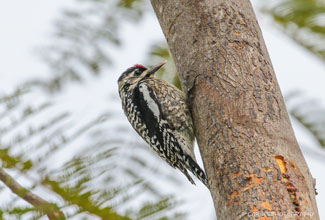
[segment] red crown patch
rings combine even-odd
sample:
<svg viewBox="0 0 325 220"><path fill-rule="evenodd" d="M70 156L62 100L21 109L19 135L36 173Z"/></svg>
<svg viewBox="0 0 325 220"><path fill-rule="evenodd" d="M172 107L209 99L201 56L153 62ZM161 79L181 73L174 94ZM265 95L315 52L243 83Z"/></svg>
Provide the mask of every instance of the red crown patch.
<svg viewBox="0 0 325 220"><path fill-rule="evenodd" d="M146 68L142 65L140 64L135 64L134 67Z"/></svg>

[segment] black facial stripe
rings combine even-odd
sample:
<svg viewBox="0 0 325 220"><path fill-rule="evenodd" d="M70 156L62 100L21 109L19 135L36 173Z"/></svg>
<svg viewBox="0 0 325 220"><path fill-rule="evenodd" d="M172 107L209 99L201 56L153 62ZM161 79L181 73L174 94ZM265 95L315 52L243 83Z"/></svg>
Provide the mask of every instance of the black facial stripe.
<svg viewBox="0 0 325 220"><path fill-rule="evenodd" d="M141 67L135 67L142 72L146 70L147 70L147 68Z"/></svg>
<svg viewBox="0 0 325 220"><path fill-rule="evenodd" d="M129 68L124 72L122 73L118 80L118 82L120 81L131 73L135 71L140 71L137 73L135 72L137 76L138 75L142 75L140 74L144 71L148 69L144 67L136 67L134 66Z"/></svg>

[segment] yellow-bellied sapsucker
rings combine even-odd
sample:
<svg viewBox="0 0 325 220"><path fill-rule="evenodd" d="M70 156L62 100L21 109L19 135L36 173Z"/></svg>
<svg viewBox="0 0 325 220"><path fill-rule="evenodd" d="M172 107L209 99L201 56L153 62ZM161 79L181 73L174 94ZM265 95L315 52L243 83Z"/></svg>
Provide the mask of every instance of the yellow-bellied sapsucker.
<svg viewBox="0 0 325 220"><path fill-rule="evenodd" d="M135 65L127 69L118 79L119 89L119 93L122 101L122 105L124 112L132 126L137 132L153 149L162 158L171 166L180 170L188 179L192 184L196 184L186 170L190 171L202 182L208 187L208 182L205 173L196 162L194 152L194 136L192 120L186 102L186 97L184 93L173 85L169 84L163 80L154 77L154 73L166 63L164 62L149 70L145 67L141 65Z"/></svg>

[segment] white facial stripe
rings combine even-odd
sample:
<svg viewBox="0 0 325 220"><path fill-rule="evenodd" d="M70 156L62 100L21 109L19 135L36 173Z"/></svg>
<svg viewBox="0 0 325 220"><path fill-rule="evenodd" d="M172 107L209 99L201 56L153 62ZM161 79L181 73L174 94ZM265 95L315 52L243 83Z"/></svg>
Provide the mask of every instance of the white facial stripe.
<svg viewBox="0 0 325 220"><path fill-rule="evenodd" d="M153 113L156 118L159 119L160 115L159 107L158 106L156 102L152 99L150 95L150 91L149 91L147 86L143 84L141 84L139 88L140 91L143 95L144 99L146 102L148 106L148 107Z"/></svg>
<svg viewBox="0 0 325 220"><path fill-rule="evenodd" d="M146 71L143 71L139 77L140 78L142 79L143 78L147 75L148 71L149 70L144 70Z"/></svg>

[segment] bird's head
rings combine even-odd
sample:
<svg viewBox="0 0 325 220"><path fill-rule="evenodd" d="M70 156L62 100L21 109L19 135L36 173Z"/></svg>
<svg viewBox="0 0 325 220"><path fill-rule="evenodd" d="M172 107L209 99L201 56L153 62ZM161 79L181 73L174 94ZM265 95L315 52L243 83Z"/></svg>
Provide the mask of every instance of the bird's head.
<svg viewBox="0 0 325 220"><path fill-rule="evenodd" d="M124 85L128 84L130 85L135 84L144 78L148 77L152 77L156 71L157 71L167 62L163 62L149 69L143 66L144 65L137 64L129 68L121 74L121 75L118 80L119 88L120 90Z"/></svg>

